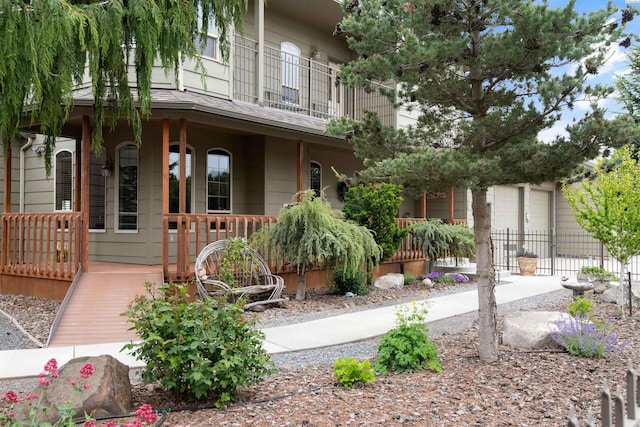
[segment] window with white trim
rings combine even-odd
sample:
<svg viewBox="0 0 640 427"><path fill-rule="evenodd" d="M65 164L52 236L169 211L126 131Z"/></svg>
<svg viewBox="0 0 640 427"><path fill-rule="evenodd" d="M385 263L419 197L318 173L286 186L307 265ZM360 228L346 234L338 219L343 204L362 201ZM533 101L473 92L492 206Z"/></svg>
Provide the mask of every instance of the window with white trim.
<svg viewBox="0 0 640 427"><path fill-rule="evenodd" d="M55 199L55 211L69 211L73 210L73 153L69 150L62 150L55 154Z"/></svg>
<svg viewBox="0 0 640 427"><path fill-rule="evenodd" d="M281 47L282 77L282 101L286 103L295 104L299 104L300 100L299 96L300 88L300 57L301 51L295 44L288 42L282 42Z"/></svg>
<svg viewBox="0 0 640 427"><path fill-rule="evenodd" d="M321 166L318 162L312 161L310 163L310 189L312 189L317 197L319 197L321 193L322 189L322 170Z"/></svg>
<svg viewBox="0 0 640 427"><path fill-rule="evenodd" d="M200 51L200 55L209 59L218 60L219 56L219 38L218 31L216 27L214 19L210 18L207 23L208 27L206 33L201 31L196 40L196 46ZM202 24L203 20L203 14L201 6L198 7L198 25L199 29L203 28Z"/></svg>
<svg viewBox="0 0 640 427"><path fill-rule="evenodd" d="M117 208L117 231L137 231L138 227L138 149L135 143L126 143L117 148Z"/></svg>
<svg viewBox="0 0 640 427"><path fill-rule="evenodd" d="M229 152L219 149L214 149L207 152L207 213L231 213L231 156Z"/></svg>
<svg viewBox="0 0 640 427"><path fill-rule="evenodd" d="M180 159L179 144L176 143L169 145L169 213L179 213L179 190L181 178L180 173ZM192 172L194 163L193 148L187 145L185 156L186 162L185 166L186 186L186 213L193 213L193 203L194 199L193 195ZM169 222L169 229L176 229L178 225L174 222Z"/></svg>

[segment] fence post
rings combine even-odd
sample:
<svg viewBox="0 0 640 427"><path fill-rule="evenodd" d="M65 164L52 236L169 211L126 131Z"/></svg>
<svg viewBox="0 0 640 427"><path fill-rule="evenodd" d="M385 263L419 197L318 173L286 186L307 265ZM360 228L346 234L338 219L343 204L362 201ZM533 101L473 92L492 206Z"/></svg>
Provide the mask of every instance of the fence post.
<svg viewBox="0 0 640 427"><path fill-rule="evenodd" d="M555 266L557 247L557 237L555 228L551 228L550 231L550 236L551 268L551 276L555 275Z"/></svg>
<svg viewBox="0 0 640 427"><path fill-rule="evenodd" d="M616 389L616 393L614 399L615 427L624 427L625 414L624 413L624 401L620 385L618 385Z"/></svg>
<svg viewBox="0 0 640 427"><path fill-rule="evenodd" d="M628 368L626 378L627 396L627 415L629 419L634 420L636 419L636 373L633 368L631 360L628 360Z"/></svg>
<svg viewBox="0 0 640 427"><path fill-rule="evenodd" d="M507 256L507 271L510 271L510 237L509 228L507 228L506 231L506 244L507 252L506 250Z"/></svg>
<svg viewBox="0 0 640 427"><path fill-rule="evenodd" d="M603 384L603 388L601 394L601 409L602 427L611 427L612 425L611 400L611 396L607 380L605 379Z"/></svg>

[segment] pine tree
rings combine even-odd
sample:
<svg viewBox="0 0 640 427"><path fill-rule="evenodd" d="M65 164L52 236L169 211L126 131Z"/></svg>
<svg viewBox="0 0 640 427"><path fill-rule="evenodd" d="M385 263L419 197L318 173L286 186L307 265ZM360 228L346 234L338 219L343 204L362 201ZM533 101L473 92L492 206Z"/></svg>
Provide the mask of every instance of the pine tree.
<svg viewBox="0 0 640 427"><path fill-rule="evenodd" d="M407 105L419 118L416 126L397 130L384 126L374 113L369 112L357 123L344 119L330 124L330 130L345 133L367 168L361 174L362 179L395 182L416 193L457 186L471 189L477 260L480 358L487 363L498 359L497 313L495 297L495 282L486 189L495 185L553 181L569 175L578 164L597 155L601 146L621 144L630 139L628 132L637 132L633 120L625 115L609 121L594 101L612 93L613 87L588 84L588 77L597 73L608 57L607 50L618 42L627 47L630 41L624 38L624 25L634 16L634 10L626 9L618 20L612 19L617 9L612 5L587 15L576 12L572 0L563 8L551 8L544 2L513 0L343 0L345 16L338 28L358 57L340 69L340 79L352 85L366 87L373 81L397 81L399 90L384 93L398 105ZM590 112L570 127L568 137L559 137L548 143L537 140L537 134L560 119L562 110L585 98L593 101Z"/></svg>
<svg viewBox="0 0 640 427"><path fill-rule="evenodd" d="M131 124L137 143L141 142L141 117L150 114L151 101L150 97L151 75L154 61L158 60L166 70L177 70L181 61L188 57L197 59L199 31L206 32L211 19L218 31L223 59L227 61L230 47L229 34L232 28L241 29L248 0L187 0L181 1L147 0L0 0L0 116L0 133L6 154L9 143L25 123L39 125L40 132L47 135L44 152L48 171L55 139L60 133L72 106L74 84L80 82L86 70L91 78L94 101L94 125L92 139L92 150L99 152L102 142L102 126L105 122L113 127L118 119L125 118ZM132 91L128 82L129 64L135 69L136 92Z"/></svg>

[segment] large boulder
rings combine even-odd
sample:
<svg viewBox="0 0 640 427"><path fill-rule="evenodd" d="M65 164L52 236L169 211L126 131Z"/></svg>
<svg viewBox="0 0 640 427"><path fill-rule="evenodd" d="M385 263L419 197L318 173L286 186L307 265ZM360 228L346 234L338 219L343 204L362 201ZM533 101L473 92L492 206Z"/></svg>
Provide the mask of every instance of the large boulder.
<svg viewBox="0 0 640 427"><path fill-rule="evenodd" d="M404 275L399 273L390 273L376 279L373 285L377 288L384 289L402 289L404 285Z"/></svg>
<svg viewBox="0 0 640 427"><path fill-rule="evenodd" d="M568 317L568 314L560 312L530 311L512 312L504 316L503 344L516 347L535 349L558 347L558 344L551 338L550 331L555 327L554 322L564 317Z"/></svg>
<svg viewBox="0 0 640 427"><path fill-rule="evenodd" d="M619 283L615 283L610 287L604 291L602 295L603 300L607 302L621 304L626 304L626 302L622 301L622 289ZM634 305L640 302L640 283L632 281L632 289L633 299ZM626 283L624 286L628 286Z"/></svg>
<svg viewBox="0 0 640 427"><path fill-rule="evenodd" d="M34 420L41 424L46 422L55 423L59 418L57 408L69 407L74 409L76 416L82 417L85 413L95 417L113 416L130 413L132 406L131 384L129 378L129 368L111 356L107 355L93 357L84 357L73 359L57 371L58 378L47 376L40 379L44 381L51 381L48 385L40 385L31 393L37 395L37 399L19 402L14 406L15 420L20 421L30 420L31 405L35 405L39 402L40 408L47 408L46 413L38 412ZM94 373L85 379L81 374L81 369L87 364L92 364Z"/></svg>

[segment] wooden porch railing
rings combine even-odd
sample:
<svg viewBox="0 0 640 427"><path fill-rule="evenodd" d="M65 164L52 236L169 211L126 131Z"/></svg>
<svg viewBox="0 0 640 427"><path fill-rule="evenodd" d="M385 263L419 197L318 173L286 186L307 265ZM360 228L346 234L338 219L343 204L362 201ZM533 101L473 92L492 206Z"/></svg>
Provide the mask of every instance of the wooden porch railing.
<svg viewBox="0 0 640 427"><path fill-rule="evenodd" d="M35 213L31 214L17 213L2 214L2 248L0 258L0 273L12 275L65 280L73 280L80 267L82 232L82 214L78 212L56 212L54 213Z"/></svg>
<svg viewBox="0 0 640 427"><path fill-rule="evenodd" d="M188 281L193 279L194 273L192 264L200 251L204 246L216 240L234 237L240 237L249 238L252 233L267 225L275 224L278 220L278 216L248 215L217 215L195 214L166 214L163 220L163 265L164 275L167 280L182 281ZM401 244L397 252L389 261L398 262L426 259L424 253L410 233ZM281 273L289 270L283 267L277 254L262 253L270 268L274 272ZM403 229L425 220L418 218L397 218L398 225ZM457 223L467 223L459 219Z"/></svg>
<svg viewBox="0 0 640 427"><path fill-rule="evenodd" d="M251 234L265 226L277 223L277 216L251 215L217 215L195 214L166 214L163 219L163 246L162 250L164 275L167 280L186 281L193 279L192 264L202 248L213 241L235 237L249 238ZM263 254L273 272L275 263L267 254Z"/></svg>

